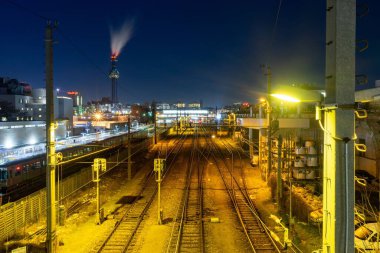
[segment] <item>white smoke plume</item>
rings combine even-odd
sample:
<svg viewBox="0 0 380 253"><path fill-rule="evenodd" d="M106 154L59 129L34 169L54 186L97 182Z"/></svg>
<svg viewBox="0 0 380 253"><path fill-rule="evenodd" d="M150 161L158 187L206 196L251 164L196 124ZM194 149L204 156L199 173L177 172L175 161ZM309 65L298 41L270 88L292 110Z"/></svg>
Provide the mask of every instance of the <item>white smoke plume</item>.
<svg viewBox="0 0 380 253"><path fill-rule="evenodd" d="M133 33L134 21L135 20L126 20L120 28L121 29L114 29L112 26L110 29L111 42L111 46L112 56L118 57L120 55L121 51L131 38Z"/></svg>

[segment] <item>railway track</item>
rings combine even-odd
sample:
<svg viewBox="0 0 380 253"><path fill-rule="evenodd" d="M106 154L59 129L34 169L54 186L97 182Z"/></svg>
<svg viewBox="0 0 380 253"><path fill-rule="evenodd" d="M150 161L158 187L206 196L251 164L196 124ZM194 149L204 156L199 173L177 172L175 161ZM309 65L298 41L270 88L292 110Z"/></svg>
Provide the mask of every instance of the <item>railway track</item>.
<svg viewBox="0 0 380 253"><path fill-rule="evenodd" d="M91 252L125 252L130 249L133 248L135 236L140 232L140 226L142 223L145 215L154 200L157 190L157 184L153 170L148 176L141 190L137 195L136 199L124 212L120 212L114 217L117 221L114 227L106 237L100 240L99 244L95 245ZM174 163L176 157L183 145L187 137L183 135L174 145L174 148L168 152L167 162L169 165L164 172L163 179Z"/></svg>
<svg viewBox="0 0 380 253"><path fill-rule="evenodd" d="M204 239L203 237L204 233L202 217L203 217L203 190L202 188L203 172L202 158L199 152L198 146L200 145L196 129L194 138L193 139L191 154L188 161L186 185L184 191L178 210L176 220L173 225L171 234L166 252L168 253L179 252L204 252Z"/></svg>
<svg viewBox="0 0 380 253"><path fill-rule="evenodd" d="M208 143L214 152L212 152L212 157L215 162L216 166L227 190L227 192L236 211L239 220L248 242L253 253L254 252L260 253L277 252L281 252L277 245L270 235L270 232L260 218L255 208L246 191L242 188L240 186L238 182L233 175L236 161L240 159L240 165L241 163L241 157L235 155L235 162L234 159L234 152L230 147L224 146L228 151L228 153L223 153L220 147L223 143L210 142ZM231 163L226 161L225 157L230 157Z"/></svg>
<svg viewBox="0 0 380 253"><path fill-rule="evenodd" d="M246 180L246 176L243 168L241 167L239 170L240 174L238 176L240 177L238 181L236 178L236 174L234 175L236 183L237 182L241 182L241 185L239 186L244 194L244 198L245 198L250 202L251 206L251 211L253 211L258 218L260 216L259 215L256 209L255 205L249 196L250 196L247 185ZM247 156L241 148L242 147L234 147L230 142L222 141L222 144L228 149L232 151L234 150L236 155L238 156L240 160L242 160L242 156ZM296 245L292 243L291 246L286 248L287 252L302 253L302 249L301 251ZM269 232L269 228L262 222L261 221L261 226L266 230Z"/></svg>

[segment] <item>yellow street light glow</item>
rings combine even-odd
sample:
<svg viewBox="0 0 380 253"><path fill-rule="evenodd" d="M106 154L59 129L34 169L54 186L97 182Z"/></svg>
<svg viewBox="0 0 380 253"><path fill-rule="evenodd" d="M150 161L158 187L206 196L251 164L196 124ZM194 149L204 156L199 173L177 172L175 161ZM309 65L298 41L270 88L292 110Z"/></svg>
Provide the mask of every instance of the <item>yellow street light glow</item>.
<svg viewBox="0 0 380 253"><path fill-rule="evenodd" d="M94 117L96 120L100 120L102 117L103 116L99 113L95 113L94 116Z"/></svg>
<svg viewBox="0 0 380 253"><path fill-rule="evenodd" d="M321 93L325 91L319 90L309 90L298 87L292 86L277 85L277 86L272 88L272 92L271 96L278 98L284 101L293 102L320 102L323 98Z"/></svg>
<svg viewBox="0 0 380 253"><path fill-rule="evenodd" d="M291 96L290 96L283 94L271 94L271 96L275 97L281 100L289 102L300 102L302 101L298 99Z"/></svg>

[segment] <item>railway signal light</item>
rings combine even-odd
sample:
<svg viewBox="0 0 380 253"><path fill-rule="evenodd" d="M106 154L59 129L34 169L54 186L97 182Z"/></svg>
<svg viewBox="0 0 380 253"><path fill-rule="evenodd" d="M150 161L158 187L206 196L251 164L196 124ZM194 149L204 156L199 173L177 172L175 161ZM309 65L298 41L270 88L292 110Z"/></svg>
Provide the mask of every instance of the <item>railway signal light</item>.
<svg viewBox="0 0 380 253"><path fill-rule="evenodd" d="M104 158L95 158L92 167L92 176L93 182L97 183L96 184L97 200L96 222L96 224L100 225L103 219L103 213L101 209L100 211L100 201L99 184L100 180L99 178L99 174L100 170L103 172L107 171L106 170L106 159Z"/></svg>
<svg viewBox="0 0 380 253"><path fill-rule="evenodd" d="M162 171L164 166L165 160L166 159L154 159L154 170L155 172Z"/></svg>
<svg viewBox="0 0 380 253"><path fill-rule="evenodd" d="M158 185L158 193L157 191L158 199L158 224L161 225L162 223L163 216L163 212L160 205L160 188L162 179L161 178L161 174L163 170L166 159L154 159L154 170L157 174L156 175L157 177L156 181Z"/></svg>

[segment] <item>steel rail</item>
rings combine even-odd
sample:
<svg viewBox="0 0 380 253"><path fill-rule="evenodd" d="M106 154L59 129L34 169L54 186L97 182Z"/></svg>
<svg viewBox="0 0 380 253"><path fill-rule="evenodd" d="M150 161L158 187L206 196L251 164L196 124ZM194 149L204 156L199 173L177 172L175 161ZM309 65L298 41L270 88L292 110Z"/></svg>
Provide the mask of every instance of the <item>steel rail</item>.
<svg viewBox="0 0 380 253"><path fill-rule="evenodd" d="M177 213L177 221L173 225L171 234L166 252L180 252L184 250L187 252L204 252L203 223L202 219L203 215L202 211L203 205L202 177L203 173L203 169L200 165L201 159L198 150L199 140L198 129L196 126L191 153L186 171L187 175L185 184L186 184ZM196 188L194 189L194 184L196 184ZM196 168L193 167L195 163Z"/></svg>
<svg viewBox="0 0 380 253"><path fill-rule="evenodd" d="M136 199L126 211L121 216L113 229L101 244L100 246L95 246L92 252L126 252L135 236L141 224L146 213L149 209L155 197L157 190L157 186L153 171L151 171L147 177ZM164 182L165 177L169 172L175 162L178 152L176 152L168 159L169 165L164 172L162 181ZM186 139L186 135L181 135L180 139L173 148L170 153L171 155L176 148L177 151L181 150ZM145 201L141 200L144 195Z"/></svg>
<svg viewBox="0 0 380 253"><path fill-rule="evenodd" d="M213 158L229 195L238 216L238 217L251 248L253 252L281 252L271 236L269 231L262 226L263 222L258 215L254 207L251 206L249 201L232 173L232 167L230 170L224 159L221 166L220 162L218 158L225 157L219 145L214 142L209 143L214 150L213 154ZM232 178L232 186L227 180L227 174Z"/></svg>

